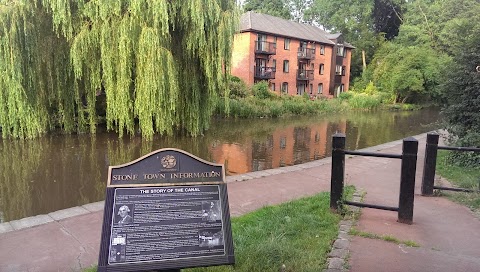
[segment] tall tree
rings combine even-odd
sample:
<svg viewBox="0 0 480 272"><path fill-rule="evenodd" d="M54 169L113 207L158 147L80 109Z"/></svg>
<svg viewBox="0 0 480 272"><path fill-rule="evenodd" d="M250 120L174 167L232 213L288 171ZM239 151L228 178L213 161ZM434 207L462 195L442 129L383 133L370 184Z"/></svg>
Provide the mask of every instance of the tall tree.
<svg viewBox="0 0 480 272"><path fill-rule="evenodd" d="M447 122L447 129L460 146L475 146L480 147L480 27L478 23L469 16L475 14L480 14L480 3L472 0L470 1L463 1L468 8L467 9L461 8L464 12L457 13L457 17L451 18L452 21L445 23L445 27L449 30L440 32L446 34L452 38L453 47L448 47L451 53L454 61L451 65L443 67L444 72L443 75L444 81L441 86L445 100L444 116ZM477 167L480 165L480 156L472 156L468 153L469 160L471 165ZM445 9L445 14L452 14L452 13Z"/></svg>
<svg viewBox="0 0 480 272"><path fill-rule="evenodd" d="M324 27L331 32L338 32L343 33L347 41L351 43L357 48L355 53L352 57L351 73L352 78L361 75L367 63L371 61L375 52L379 47L385 38L393 38L398 30L394 28L395 24L391 23L396 19L393 17L394 13L397 18L401 18L401 6L405 3L399 0L392 0L387 2L387 0L357 0L353 1L341 0L334 1L326 0L314 0L312 7L305 12L306 19ZM362 61L366 58L366 64Z"/></svg>
<svg viewBox="0 0 480 272"><path fill-rule="evenodd" d="M150 139L154 133L169 134L180 128L196 136L208 127L219 90L225 90L226 78L230 64L232 41L238 18L235 0L154 0L93 1L77 0L10 1L2 0L0 4L0 125L3 137L33 137L41 134L56 126L60 126L67 132L88 128L94 133L98 121L97 110L98 98L105 94L105 117L108 129L115 130L121 135L125 133L134 134L137 120L142 135Z"/></svg>
<svg viewBox="0 0 480 272"><path fill-rule="evenodd" d="M399 29L403 21L403 13L402 6L394 1L388 0L374 0L374 7L372 12L373 24L373 30L377 33L384 33L385 38L389 41L398 35Z"/></svg>
<svg viewBox="0 0 480 272"><path fill-rule="evenodd" d="M399 102L423 93L433 98L439 98L442 89L438 87L443 82L448 81L453 76L445 76L460 58L457 57L459 51L463 52L465 45L476 27L476 21L471 19L480 14L480 4L474 0L464 0L460 2L453 0L436 1L430 0L419 0L408 3L399 34L394 40L384 43L380 49L376 51L374 60L364 77L363 86L372 80L380 90L395 94ZM443 87L443 93L450 93Z"/></svg>
<svg viewBox="0 0 480 272"><path fill-rule="evenodd" d="M299 22L308 22L308 21L305 17L305 12L310 8L313 3L313 0L287 0L288 1L287 3L293 20Z"/></svg>
<svg viewBox="0 0 480 272"><path fill-rule="evenodd" d="M266 14L290 20L292 19L292 14L291 16L290 10L287 4L286 0L246 0L243 7L244 11L254 11L260 13Z"/></svg>

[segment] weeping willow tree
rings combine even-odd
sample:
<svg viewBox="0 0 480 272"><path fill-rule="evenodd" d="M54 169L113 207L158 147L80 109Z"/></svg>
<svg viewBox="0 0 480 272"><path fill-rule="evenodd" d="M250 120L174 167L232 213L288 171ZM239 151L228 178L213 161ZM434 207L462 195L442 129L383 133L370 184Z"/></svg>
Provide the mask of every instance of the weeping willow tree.
<svg viewBox="0 0 480 272"><path fill-rule="evenodd" d="M0 0L0 126L3 137L35 137L57 127L66 132L87 131L94 133L99 121L99 98L104 97L106 102L104 108L107 129L117 131L119 135L136 133L136 123L142 136L150 139L155 133L170 134L177 130L183 130L194 136L208 128L213 110L220 91L226 92L226 76L229 71L233 36L238 20L237 8L234 0L30 0L26 1Z"/></svg>

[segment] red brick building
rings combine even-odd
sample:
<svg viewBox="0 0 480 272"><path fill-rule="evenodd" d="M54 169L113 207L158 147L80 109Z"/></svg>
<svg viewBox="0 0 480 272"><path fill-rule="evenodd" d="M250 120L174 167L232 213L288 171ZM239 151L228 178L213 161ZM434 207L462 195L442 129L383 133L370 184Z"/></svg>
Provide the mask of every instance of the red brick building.
<svg viewBox="0 0 480 272"><path fill-rule="evenodd" d="M271 90L279 94L300 95L306 93L313 97L323 96L330 97L335 97L348 90L349 84L351 57L353 46L345 42L341 34L330 34L320 28L287 20L272 16L253 12L247 12L241 16L239 33L235 34L232 59L232 74L242 79L250 86L257 82L264 80L268 81Z"/></svg>

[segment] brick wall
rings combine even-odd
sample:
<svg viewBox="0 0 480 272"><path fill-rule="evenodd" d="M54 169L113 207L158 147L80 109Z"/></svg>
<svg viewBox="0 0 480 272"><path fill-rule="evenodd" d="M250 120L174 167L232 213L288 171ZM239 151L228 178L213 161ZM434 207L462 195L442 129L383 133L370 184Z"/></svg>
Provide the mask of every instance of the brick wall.
<svg viewBox="0 0 480 272"><path fill-rule="evenodd" d="M276 42L277 46L275 55L265 56L268 60L266 66L274 66L274 60L276 60L276 68L275 79L269 79L270 88L280 95L283 82L288 84L288 95L297 95L297 83L305 83L301 81L297 81L297 73L299 62L297 54L300 44L300 40L290 39L290 49L284 49L285 41L285 37L277 37ZM331 73L336 71L332 59L335 53L333 45L314 43L309 43L306 48L315 48L315 59L308 61L306 69L311 71L313 63L314 79L306 82L305 92L310 94L310 85L312 85L312 95L322 95L328 97L333 97L329 93L329 89L334 87L332 81L334 77ZM255 51L255 42L257 39L257 34L252 32L243 32L235 35L232 59L232 74L244 80L251 87L254 83ZM347 67L345 76L341 79L344 85L345 91L348 90L349 84L351 50L347 50L347 56L342 64ZM289 60L289 72L283 72L284 60ZM266 42L275 42L275 37L268 34ZM318 94L319 84L323 84L323 92ZM324 65L323 76L319 72L321 63ZM324 45L324 54L320 55L320 46Z"/></svg>

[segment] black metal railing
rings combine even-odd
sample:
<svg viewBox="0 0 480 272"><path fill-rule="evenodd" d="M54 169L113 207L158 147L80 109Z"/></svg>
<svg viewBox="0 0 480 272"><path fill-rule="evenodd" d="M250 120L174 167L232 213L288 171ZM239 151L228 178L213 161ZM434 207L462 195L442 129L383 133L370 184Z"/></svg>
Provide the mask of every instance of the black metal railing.
<svg viewBox="0 0 480 272"><path fill-rule="evenodd" d="M373 208L398 212L398 222L408 224L412 224L413 220L413 210L416 166L418 147L418 141L412 137L407 138L403 140L402 155L394 154L380 153L353 151L345 150L345 134L338 133L333 136L332 145L332 161L330 206L333 210L337 210L344 204L361 207ZM400 187L399 206L395 207L371 204L347 201L343 200L343 195L345 171L345 154L353 155L370 156L377 157L401 159Z"/></svg>
<svg viewBox="0 0 480 272"><path fill-rule="evenodd" d="M315 49L313 48L299 48L297 52L297 55L299 59L308 59L310 60L315 59Z"/></svg>
<svg viewBox="0 0 480 272"><path fill-rule="evenodd" d="M263 54L272 55L276 54L276 43L264 41L255 41L255 53L259 54Z"/></svg>
<svg viewBox="0 0 480 272"><path fill-rule="evenodd" d="M275 75L276 69L275 67L257 66L254 67L255 73L255 78L262 79L275 79Z"/></svg>
<svg viewBox="0 0 480 272"><path fill-rule="evenodd" d="M297 80L313 80L314 78L314 70L297 69Z"/></svg>
<svg viewBox="0 0 480 272"><path fill-rule="evenodd" d="M435 186L434 183L436 169L437 155L439 149L442 150L456 151L465 152L469 151L474 152L480 152L480 148L470 147L458 147L438 146L439 134L435 132L431 132L427 134L426 149L424 163L424 169L422 179L422 183L421 194L424 196L432 196L434 189L467 192L480 192L480 190L476 190L461 188L456 188L439 186Z"/></svg>

